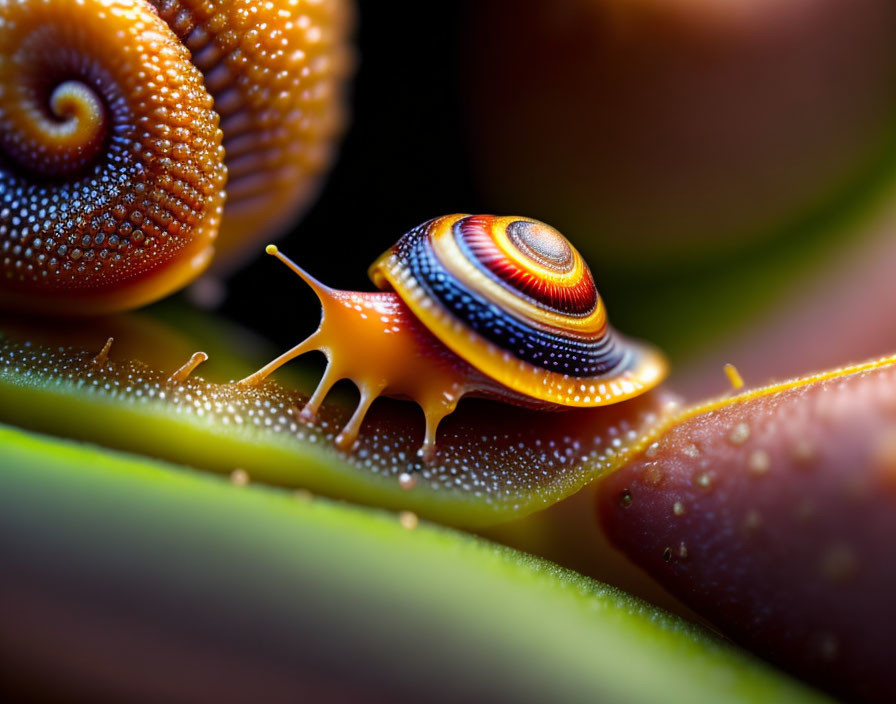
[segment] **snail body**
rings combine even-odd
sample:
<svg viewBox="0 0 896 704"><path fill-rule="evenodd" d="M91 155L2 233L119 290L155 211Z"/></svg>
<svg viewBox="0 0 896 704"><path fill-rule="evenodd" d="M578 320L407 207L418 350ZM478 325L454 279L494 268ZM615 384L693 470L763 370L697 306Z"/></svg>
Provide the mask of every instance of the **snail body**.
<svg viewBox="0 0 896 704"><path fill-rule="evenodd" d="M665 358L654 348L625 339L610 328L590 271L581 256L557 230L530 218L456 214L435 218L409 231L371 266L369 275L382 292L366 293L333 290L317 281L271 245L267 248L303 278L319 297L323 311L320 326L312 335L240 383L254 387L284 363L310 350L323 351L329 364L317 388L301 414L311 420L334 382L351 378L361 392L359 406L336 440L345 450L353 447L368 407L379 394L412 399L422 407L427 424L420 456L433 457L437 427L465 395L484 396L523 406L552 410L610 405L636 396L660 383L666 372Z"/></svg>
<svg viewBox="0 0 896 704"><path fill-rule="evenodd" d="M329 160L332 142L342 123L341 84L349 63L345 44L347 4L341 0L311 3L175 0L7 0L0 3L0 306L14 309L56 313L94 314L136 307L161 297L193 281L213 260L230 257L252 237L269 237L285 227L314 189L314 181Z"/></svg>

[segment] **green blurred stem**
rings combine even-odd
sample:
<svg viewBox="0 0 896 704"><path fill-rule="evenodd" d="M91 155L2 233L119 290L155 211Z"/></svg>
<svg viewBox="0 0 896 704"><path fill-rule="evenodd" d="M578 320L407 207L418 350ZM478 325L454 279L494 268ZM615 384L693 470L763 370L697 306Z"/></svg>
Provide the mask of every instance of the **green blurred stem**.
<svg viewBox="0 0 896 704"><path fill-rule="evenodd" d="M4 574L0 603L4 660L14 666L19 687L35 693L54 689L92 695L94 700L183 701L199 691L220 701L237 701L248 692L264 693L265 702L287 701L299 696L468 698L525 701L710 702L761 701L821 701L819 696L696 627L626 595L543 562L453 531L422 525L415 530L403 529L394 515L252 486L242 487L179 467L0 426L0 536Z"/></svg>

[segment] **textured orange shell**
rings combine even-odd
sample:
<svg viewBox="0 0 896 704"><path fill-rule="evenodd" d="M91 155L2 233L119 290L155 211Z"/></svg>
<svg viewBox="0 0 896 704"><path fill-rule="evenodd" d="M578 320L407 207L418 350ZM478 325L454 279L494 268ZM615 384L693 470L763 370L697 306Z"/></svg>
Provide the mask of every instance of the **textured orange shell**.
<svg viewBox="0 0 896 704"><path fill-rule="evenodd" d="M194 63L202 72L220 118L228 172L227 197L214 266L226 265L247 252L256 253L255 243L269 240L291 224L316 193L319 180L331 162L336 142L345 122L344 84L354 61L347 39L353 19L349 0L282 0L266 3L255 0L230 0L221 3L198 0L152 0L162 17L192 53Z"/></svg>
<svg viewBox="0 0 896 704"><path fill-rule="evenodd" d="M209 263L215 250L229 257L253 237L267 237L283 228L310 197L344 119L340 87L351 60L344 42L349 20L346 2L181 2L134 0L13 0L0 8L0 306L18 309L89 314L135 307L165 295L193 280Z"/></svg>

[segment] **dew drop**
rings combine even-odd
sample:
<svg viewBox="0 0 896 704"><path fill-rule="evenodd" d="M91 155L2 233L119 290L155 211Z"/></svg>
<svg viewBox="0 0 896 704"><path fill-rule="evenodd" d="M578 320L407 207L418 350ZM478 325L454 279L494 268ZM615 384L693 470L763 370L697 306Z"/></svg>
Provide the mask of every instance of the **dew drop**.
<svg viewBox="0 0 896 704"><path fill-rule="evenodd" d="M762 449L756 449L749 455L748 462L749 471L756 475L764 475L770 470L771 461L768 452Z"/></svg>
<svg viewBox="0 0 896 704"><path fill-rule="evenodd" d="M742 445L750 436L750 429L748 425L742 422L734 426L729 435L729 440L736 445Z"/></svg>
<svg viewBox="0 0 896 704"><path fill-rule="evenodd" d="M401 511L399 514L399 522L401 526L407 530L413 530L418 527L419 521L417 514L411 511Z"/></svg>
<svg viewBox="0 0 896 704"><path fill-rule="evenodd" d="M417 478L415 475L408 472L403 472L398 476L399 484L401 489L407 491L411 490L417 486Z"/></svg>
<svg viewBox="0 0 896 704"><path fill-rule="evenodd" d="M683 449L683 453L687 456L691 458L696 458L700 456L700 452L696 445L690 443Z"/></svg>
<svg viewBox="0 0 896 704"><path fill-rule="evenodd" d="M655 486L659 485L662 481L664 477L663 471L658 467L652 464L644 470L644 480L648 485Z"/></svg>
<svg viewBox="0 0 896 704"><path fill-rule="evenodd" d="M235 468L230 475L230 480L233 485L241 487L248 485L250 480L248 472L241 468Z"/></svg>
<svg viewBox="0 0 896 704"><path fill-rule="evenodd" d="M313 496L312 492L306 489L299 489L293 492L293 498L297 501L304 504L311 503Z"/></svg>
<svg viewBox="0 0 896 704"><path fill-rule="evenodd" d="M809 440L805 438L797 441L791 449L791 455L792 459L799 463L806 464L812 461L816 455L816 449L813 443Z"/></svg>

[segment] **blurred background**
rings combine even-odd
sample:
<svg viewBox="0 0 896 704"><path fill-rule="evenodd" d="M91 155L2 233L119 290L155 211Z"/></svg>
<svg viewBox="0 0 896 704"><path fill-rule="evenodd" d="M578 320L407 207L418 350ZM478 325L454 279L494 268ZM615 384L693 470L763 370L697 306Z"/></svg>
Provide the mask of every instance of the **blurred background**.
<svg viewBox="0 0 896 704"><path fill-rule="evenodd" d="M351 94L351 120L337 161L315 205L282 242L282 248L324 281L337 287L367 289L366 266L410 227L438 214L453 212L515 213L544 219L562 231L586 254L615 327L662 344L676 364L672 382L691 395L723 391L722 363L734 362L751 384L883 353L896 347L896 292L888 268L896 253L896 5L888 0L743 1L739 0L556 0L489 0L480 2L394 7L361 2L357 26L358 67ZM260 252L258 257L232 277L223 309L281 345L292 344L316 325L317 305L298 280Z"/></svg>
<svg viewBox="0 0 896 704"><path fill-rule="evenodd" d="M484 210L486 203L476 187L466 120L461 59L470 39L464 28L464 10L460 2L402 7L360 2L356 24L357 68L350 92L350 121L337 158L318 198L304 218L281 242L282 249L320 279L335 287L372 290L366 267L410 228L441 213ZM320 305L295 276L263 253L263 246L257 248L258 256L231 278L224 310L282 345L292 344L316 325Z"/></svg>
<svg viewBox="0 0 896 704"><path fill-rule="evenodd" d="M436 215L454 212L512 213L539 218L559 228L586 255L615 328L660 344L672 358L672 387L693 399L727 390L722 364L733 362L751 386L896 350L896 1L884 0L473 0L443 3L359 3L356 31L357 66L350 93L351 114L337 160L303 219L280 240L281 249L330 286L368 291L367 266L408 229ZM171 497L161 493L145 512L150 545L177 545L173 555L159 550L156 564L136 558L126 532L108 531L108 517L129 519L132 505L86 484L76 492L59 483L58 495L84 514L72 514L120 548L85 591L100 594L112 624L149 614L147 629L191 615L208 628L209 641L239 646L226 662L242 663L257 641L243 636L240 625L285 630L308 643L308 663L321 654L317 634L340 633L319 603L330 603L343 624L382 634L363 619L372 615L412 635L381 639L369 647L397 671L394 682L414 684L407 665L383 641L450 677L453 672L423 646L444 649L444 640L412 641L416 621L408 613L408 595L421 601L420 614L441 615L426 601L442 587L446 604L461 604L437 552L409 560L403 542L395 551L393 567L383 568L379 553L365 544L342 560L320 537L328 533L309 523L302 535L291 535L264 506L257 512L272 523L254 542L245 536L260 524L250 512L241 521L212 501L205 516L182 503L182 524L166 515ZM316 327L320 308L305 284L262 251L229 276L222 312L285 349ZM170 564L183 565L186 585L198 574L207 593L227 596L201 612L192 602L156 589L152 578L171 575ZM59 551L43 564L87 573L96 566L75 552ZM305 569L290 543L268 539L305 536L323 565ZM186 341L164 341L153 327L154 342L180 362L196 349ZM20 513L24 525L56 512L37 495ZM255 546L274 544L284 551L271 554L271 578L259 579L253 560L269 554ZM310 596L302 601L278 570L295 566ZM361 642L348 635L333 647L333 670L345 668L344 648ZM36 600L32 615L50 631L60 618ZM118 592L107 575L128 568L134 592ZM163 639L158 650L134 661L138 670L157 655L180 657ZM64 652L90 656L84 638L75 638ZM225 538L193 528L192 519L214 523ZM44 629L27 627L40 661ZM154 683L168 684L168 672L143 667ZM386 579L382 608L370 576ZM128 356L127 335L116 336L116 354ZM344 575L333 567L357 561L358 571ZM292 622L277 613L277 604L290 604ZM400 569L429 584L404 583ZM463 639L457 652L480 657ZM361 526L354 532L365 540L377 538ZM109 501L106 513L94 510L99 500ZM261 598L245 600L245 594L260 588ZM143 612L126 601L135 593ZM218 364L218 349L205 348Z"/></svg>

